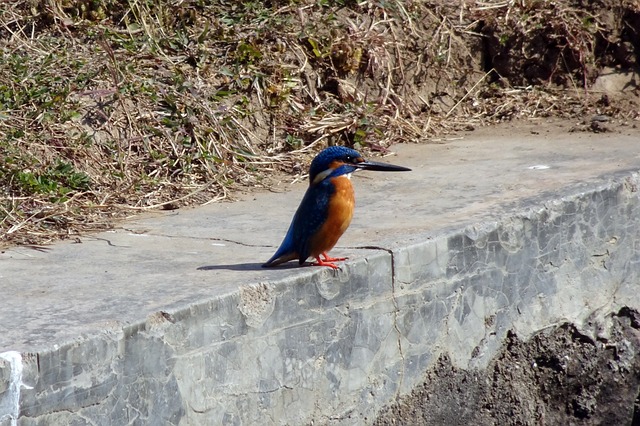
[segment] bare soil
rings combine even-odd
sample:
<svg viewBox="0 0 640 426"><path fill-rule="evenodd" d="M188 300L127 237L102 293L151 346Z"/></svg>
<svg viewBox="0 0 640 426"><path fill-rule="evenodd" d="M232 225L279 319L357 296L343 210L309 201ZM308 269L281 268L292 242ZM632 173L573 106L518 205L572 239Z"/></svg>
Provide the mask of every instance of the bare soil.
<svg viewBox="0 0 640 426"><path fill-rule="evenodd" d="M375 421L375 425L622 425L640 425L640 314L634 310L624 308L611 317L610 329L597 337L579 330L569 323L541 332L525 341L510 332L503 348L484 370L464 370L453 366L446 354L442 356L426 375L424 383L410 394L385 409Z"/></svg>

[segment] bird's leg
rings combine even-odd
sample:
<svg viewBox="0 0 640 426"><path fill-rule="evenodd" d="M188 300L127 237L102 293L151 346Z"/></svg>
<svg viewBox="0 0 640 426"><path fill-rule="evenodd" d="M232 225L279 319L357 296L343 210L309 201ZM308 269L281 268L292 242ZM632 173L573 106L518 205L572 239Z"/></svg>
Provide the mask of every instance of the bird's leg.
<svg viewBox="0 0 640 426"><path fill-rule="evenodd" d="M321 253L321 256L325 257L324 258L323 260L326 262L341 261L347 260L348 259L347 257L339 258L335 258L329 257L329 255L325 252Z"/></svg>
<svg viewBox="0 0 640 426"><path fill-rule="evenodd" d="M323 261L325 260L320 259L320 256L316 256L316 261L311 264L311 266L327 266L330 268L337 269L340 267L334 263L328 262Z"/></svg>
<svg viewBox="0 0 640 426"><path fill-rule="evenodd" d="M316 262L312 265L319 266L328 266L333 268L334 269L338 269L339 267L333 263L331 263L331 262L348 260L347 259L346 257L342 258L333 258L329 256L326 252L322 252L320 256L316 256ZM324 259L320 258L324 256Z"/></svg>
<svg viewBox="0 0 640 426"><path fill-rule="evenodd" d="M316 262L315 262L310 265L315 266L326 266L330 267L334 269L339 269L339 267L333 263L330 262L336 260L336 259L329 258L325 256L325 260L322 260L320 256L316 256Z"/></svg>

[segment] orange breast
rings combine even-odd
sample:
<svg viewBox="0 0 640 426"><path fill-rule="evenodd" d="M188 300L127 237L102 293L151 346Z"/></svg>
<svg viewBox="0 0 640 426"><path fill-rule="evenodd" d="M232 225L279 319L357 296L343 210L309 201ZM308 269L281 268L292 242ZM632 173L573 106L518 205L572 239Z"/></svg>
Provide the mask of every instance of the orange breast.
<svg viewBox="0 0 640 426"><path fill-rule="evenodd" d="M338 240L349 226L352 218L355 205L355 201L353 188L350 179L343 175L330 179L335 188L335 192L330 201L328 209L328 216L326 221L318 232L310 241L311 256L316 257L322 253L328 251L334 247Z"/></svg>

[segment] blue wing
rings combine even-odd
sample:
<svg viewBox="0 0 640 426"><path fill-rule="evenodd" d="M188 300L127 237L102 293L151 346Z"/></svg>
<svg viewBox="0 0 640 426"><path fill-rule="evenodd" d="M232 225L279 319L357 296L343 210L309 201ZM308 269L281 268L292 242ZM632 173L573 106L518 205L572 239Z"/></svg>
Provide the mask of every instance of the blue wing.
<svg viewBox="0 0 640 426"><path fill-rule="evenodd" d="M334 189L328 178L321 182L308 188L294 216L287 233L279 248L276 252L262 267L267 267L274 266L298 258L300 264L304 263L310 254L309 242L312 236L316 234L326 220L328 212L329 201Z"/></svg>

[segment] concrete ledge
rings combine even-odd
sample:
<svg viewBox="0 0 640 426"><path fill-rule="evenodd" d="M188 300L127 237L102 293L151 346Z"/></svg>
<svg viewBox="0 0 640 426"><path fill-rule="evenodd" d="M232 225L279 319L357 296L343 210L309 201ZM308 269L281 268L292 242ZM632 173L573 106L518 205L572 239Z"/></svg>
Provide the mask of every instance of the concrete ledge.
<svg viewBox="0 0 640 426"><path fill-rule="evenodd" d="M409 221L403 231L376 234L375 246L365 244L373 238L364 231L341 248L353 258L338 271L318 268L297 268L262 271L256 266L274 250L258 237L260 222L244 228L251 235L244 242L224 236L224 230L252 219L231 207L215 207L216 238L201 237L207 226L193 216L149 218L78 244L60 244L46 254L9 251L0 258L0 277L7 304L3 312L0 364L0 424L42 425L57 424L369 424L383 406L421 383L427 370L441 354L447 354L456 367L483 369L501 347L510 329L522 338L550 326L569 321L577 326L606 320L607 315L625 306L640 310L638 287L640 268L640 178L633 164L615 165L599 174L531 192L516 190L521 195L479 205L459 196L461 204L478 212L444 221L453 211L440 206L442 213L420 216L438 224L435 228ZM218 244L230 248L239 261L207 259ZM394 209L394 216L419 214L419 200L405 210ZM137 237L153 248L146 252L131 246ZM278 239L284 226L266 232L266 239ZM382 217L377 223L384 228L392 219ZM355 223L355 234L370 227ZM636 154L625 157L629 162L640 162ZM171 231L160 231L169 220ZM626 153L636 152L633 142ZM395 159L396 164L416 165Z"/></svg>

